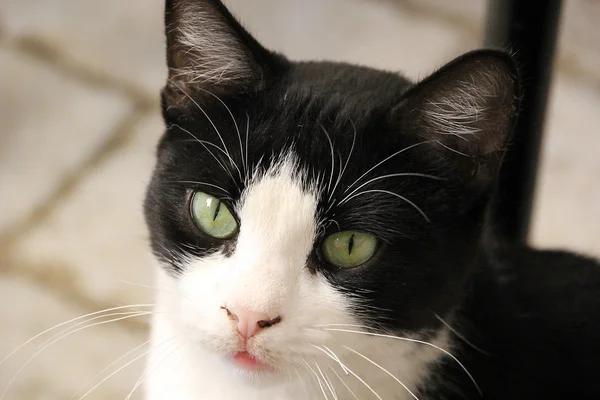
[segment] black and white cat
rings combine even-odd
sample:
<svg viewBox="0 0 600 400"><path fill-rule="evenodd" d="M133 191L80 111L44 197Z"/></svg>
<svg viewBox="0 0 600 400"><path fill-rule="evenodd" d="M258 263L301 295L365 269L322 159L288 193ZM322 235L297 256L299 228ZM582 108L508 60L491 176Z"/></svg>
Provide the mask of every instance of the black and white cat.
<svg viewBox="0 0 600 400"><path fill-rule="evenodd" d="M518 108L518 75L510 55L487 49L465 54L415 85L397 74L339 63L293 62L265 49L244 30L218 0L166 0L166 25L169 78L161 97L167 130L159 145L157 166L146 197L145 212L158 265L158 294L145 390L147 400L250 399L600 399L600 267L594 261L567 253L489 245L485 227L486 210Z"/></svg>

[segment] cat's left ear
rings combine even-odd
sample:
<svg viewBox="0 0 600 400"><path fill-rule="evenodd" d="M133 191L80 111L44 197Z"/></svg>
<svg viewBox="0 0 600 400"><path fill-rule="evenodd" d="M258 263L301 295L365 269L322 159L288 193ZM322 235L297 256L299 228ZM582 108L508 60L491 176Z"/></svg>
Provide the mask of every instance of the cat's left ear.
<svg viewBox="0 0 600 400"><path fill-rule="evenodd" d="M462 55L407 91L393 111L393 122L401 131L429 144L421 148L423 156L473 188L483 188L496 176L515 123L519 102L519 89L517 68L511 57L505 52L493 50L480 50Z"/></svg>
<svg viewBox="0 0 600 400"><path fill-rule="evenodd" d="M276 68L277 61L282 59L261 46L236 20L219 0L165 0L165 23L167 43L167 61L169 72L169 85L188 89L192 91L198 87L212 93L244 93L259 89L264 86L269 74Z"/></svg>

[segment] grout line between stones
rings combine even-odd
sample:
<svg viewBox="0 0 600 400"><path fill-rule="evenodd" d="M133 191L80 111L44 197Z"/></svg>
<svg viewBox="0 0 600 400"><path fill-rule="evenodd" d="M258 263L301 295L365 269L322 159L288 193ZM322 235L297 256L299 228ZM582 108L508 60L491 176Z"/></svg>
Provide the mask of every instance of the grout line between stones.
<svg viewBox="0 0 600 400"><path fill-rule="evenodd" d="M13 253L14 245L25 235L47 219L55 209L72 195L87 176L108 159L118 150L127 145L133 137L134 129L139 122L153 111L153 107L137 104L132 112L122 118L113 128L102 145L82 163L71 171L63 176L53 193L39 206L23 219L0 234L0 274L12 274L20 276L32 283L52 291L61 297L91 312L95 311L104 306L89 299L79 287L66 277L66 269L49 266L42 268L27 268L20 262L14 260ZM124 326L130 327L133 323L124 323Z"/></svg>
<svg viewBox="0 0 600 400"><path fill-rule="evenodd" d="M134 110L119 121L111 131L104 142L82 163L64 175L60 180L56 188L41 205L36 208L28 215L14 225L5 230L0 236L3 242L13 243L40 223L44 221L58 205L72 194L84 178L107 159L115 152L126 145L132 138L134 128L139 121L151 112L151 108L141 107L137 105Z"/></svg>
<svg viewBox="0 0 600 400"><path fill-rule="evenodd" d="M441 23L451 27L457 30L465 42L473 43L477 46L483 46L483 30L485 21L482 21L479 25L469 18L448 10L441 10L418 1L419 0L377 0L384 2L390 2L395 6L415 15L424 17L430 19L434 19ZM560 41L556 43L558 47L557 56L555 63L555 78L559 75L574 80L578 80L591 86L600 94L600 75L582 66L578 59L577 55L570 51L560 47Z"/></svg>
<svg viewBox="0 0 600 400"><path fill-rule="evenodd" d="M105 140L85 161L62 177L55 189L42 204L19 222L0 233L0 273L20 276L35 285L51 291L64 300L90 312L112 306L111 304L100 304L90 299L68 275L68 269L48 265L43 268L30 268L13 259L12 249L21 238L49 217L54 210L74 193L81 183L88 175L112 156L115 152L128 144L132 138L135 126L145 117L151 114L158 105L156 97L135 85L87 67L63 54L60 50L40 37L26 35L7 40L3 37L2 44L8 48L27 57L31 57L48 65L57 72L86 85L115 92L134 102L134 109L122 118L109 132ZM147 325L134 321L125 320L116 322L121 326L141 332L147 332Z"/></svg>
<svg viewBox="0 0 600 400"><path fill-rule="evenodd" d="M110 90L126 97L142 107L150 107L156 105L158 96L152 94L134 84L94 69L79 62L63 54L60 49L41 37L28 35L23 35L4 41L8 48L27 56L34 58L47 64L55 70L71 79L75 79L87 85L98 88L102 90Z"/></svg>

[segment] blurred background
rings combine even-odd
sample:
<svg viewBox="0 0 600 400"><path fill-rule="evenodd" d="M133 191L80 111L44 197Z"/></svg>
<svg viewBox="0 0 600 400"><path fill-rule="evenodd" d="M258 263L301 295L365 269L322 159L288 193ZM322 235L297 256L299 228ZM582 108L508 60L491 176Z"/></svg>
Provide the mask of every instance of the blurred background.
<svg viewBox="0 0 600 400"><path fill-rule="evenodd" d="M152 267L140 205L153 165L154 147L163 129L158 106L158 92L165 79L162 0L0 0L0 360L25 340L60 322L104 308L152 302L152 291L140 285L152 285ZM463 52L481 45L487 3L482 0L229 0L230 9L262 43L295 59L324 59L348 61L398 71L416 79ZM532 244L541 247L564 247L600 257L600 27L600 0L569 0L564 2L557 61L551 93L531 235ZM148 325L139 317L108 323L106 318L93 321L99 325L78 332L45 349L24 368L3 399L68 399L79 391L81 395L126 362L143 353ZM88 399L124 398L145 369L140 359L112 376L89 394ZM0 365L0 395L16 371L53 335L46 335ZM132 349L128 356L108 366Z"/></svg>

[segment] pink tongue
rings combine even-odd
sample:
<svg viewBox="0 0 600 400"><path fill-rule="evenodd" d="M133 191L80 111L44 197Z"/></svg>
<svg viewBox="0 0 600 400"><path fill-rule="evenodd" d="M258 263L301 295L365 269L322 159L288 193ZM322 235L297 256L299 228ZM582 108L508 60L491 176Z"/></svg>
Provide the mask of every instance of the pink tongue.
<svg viewBox="0 0 600 400"><path fill-rule="evenodd" d="M238 352L233 357L236 362L241 365L247 367L257 367L261 365L260 361L259 361L253 357L253 356L246 352Z"/></svg>

